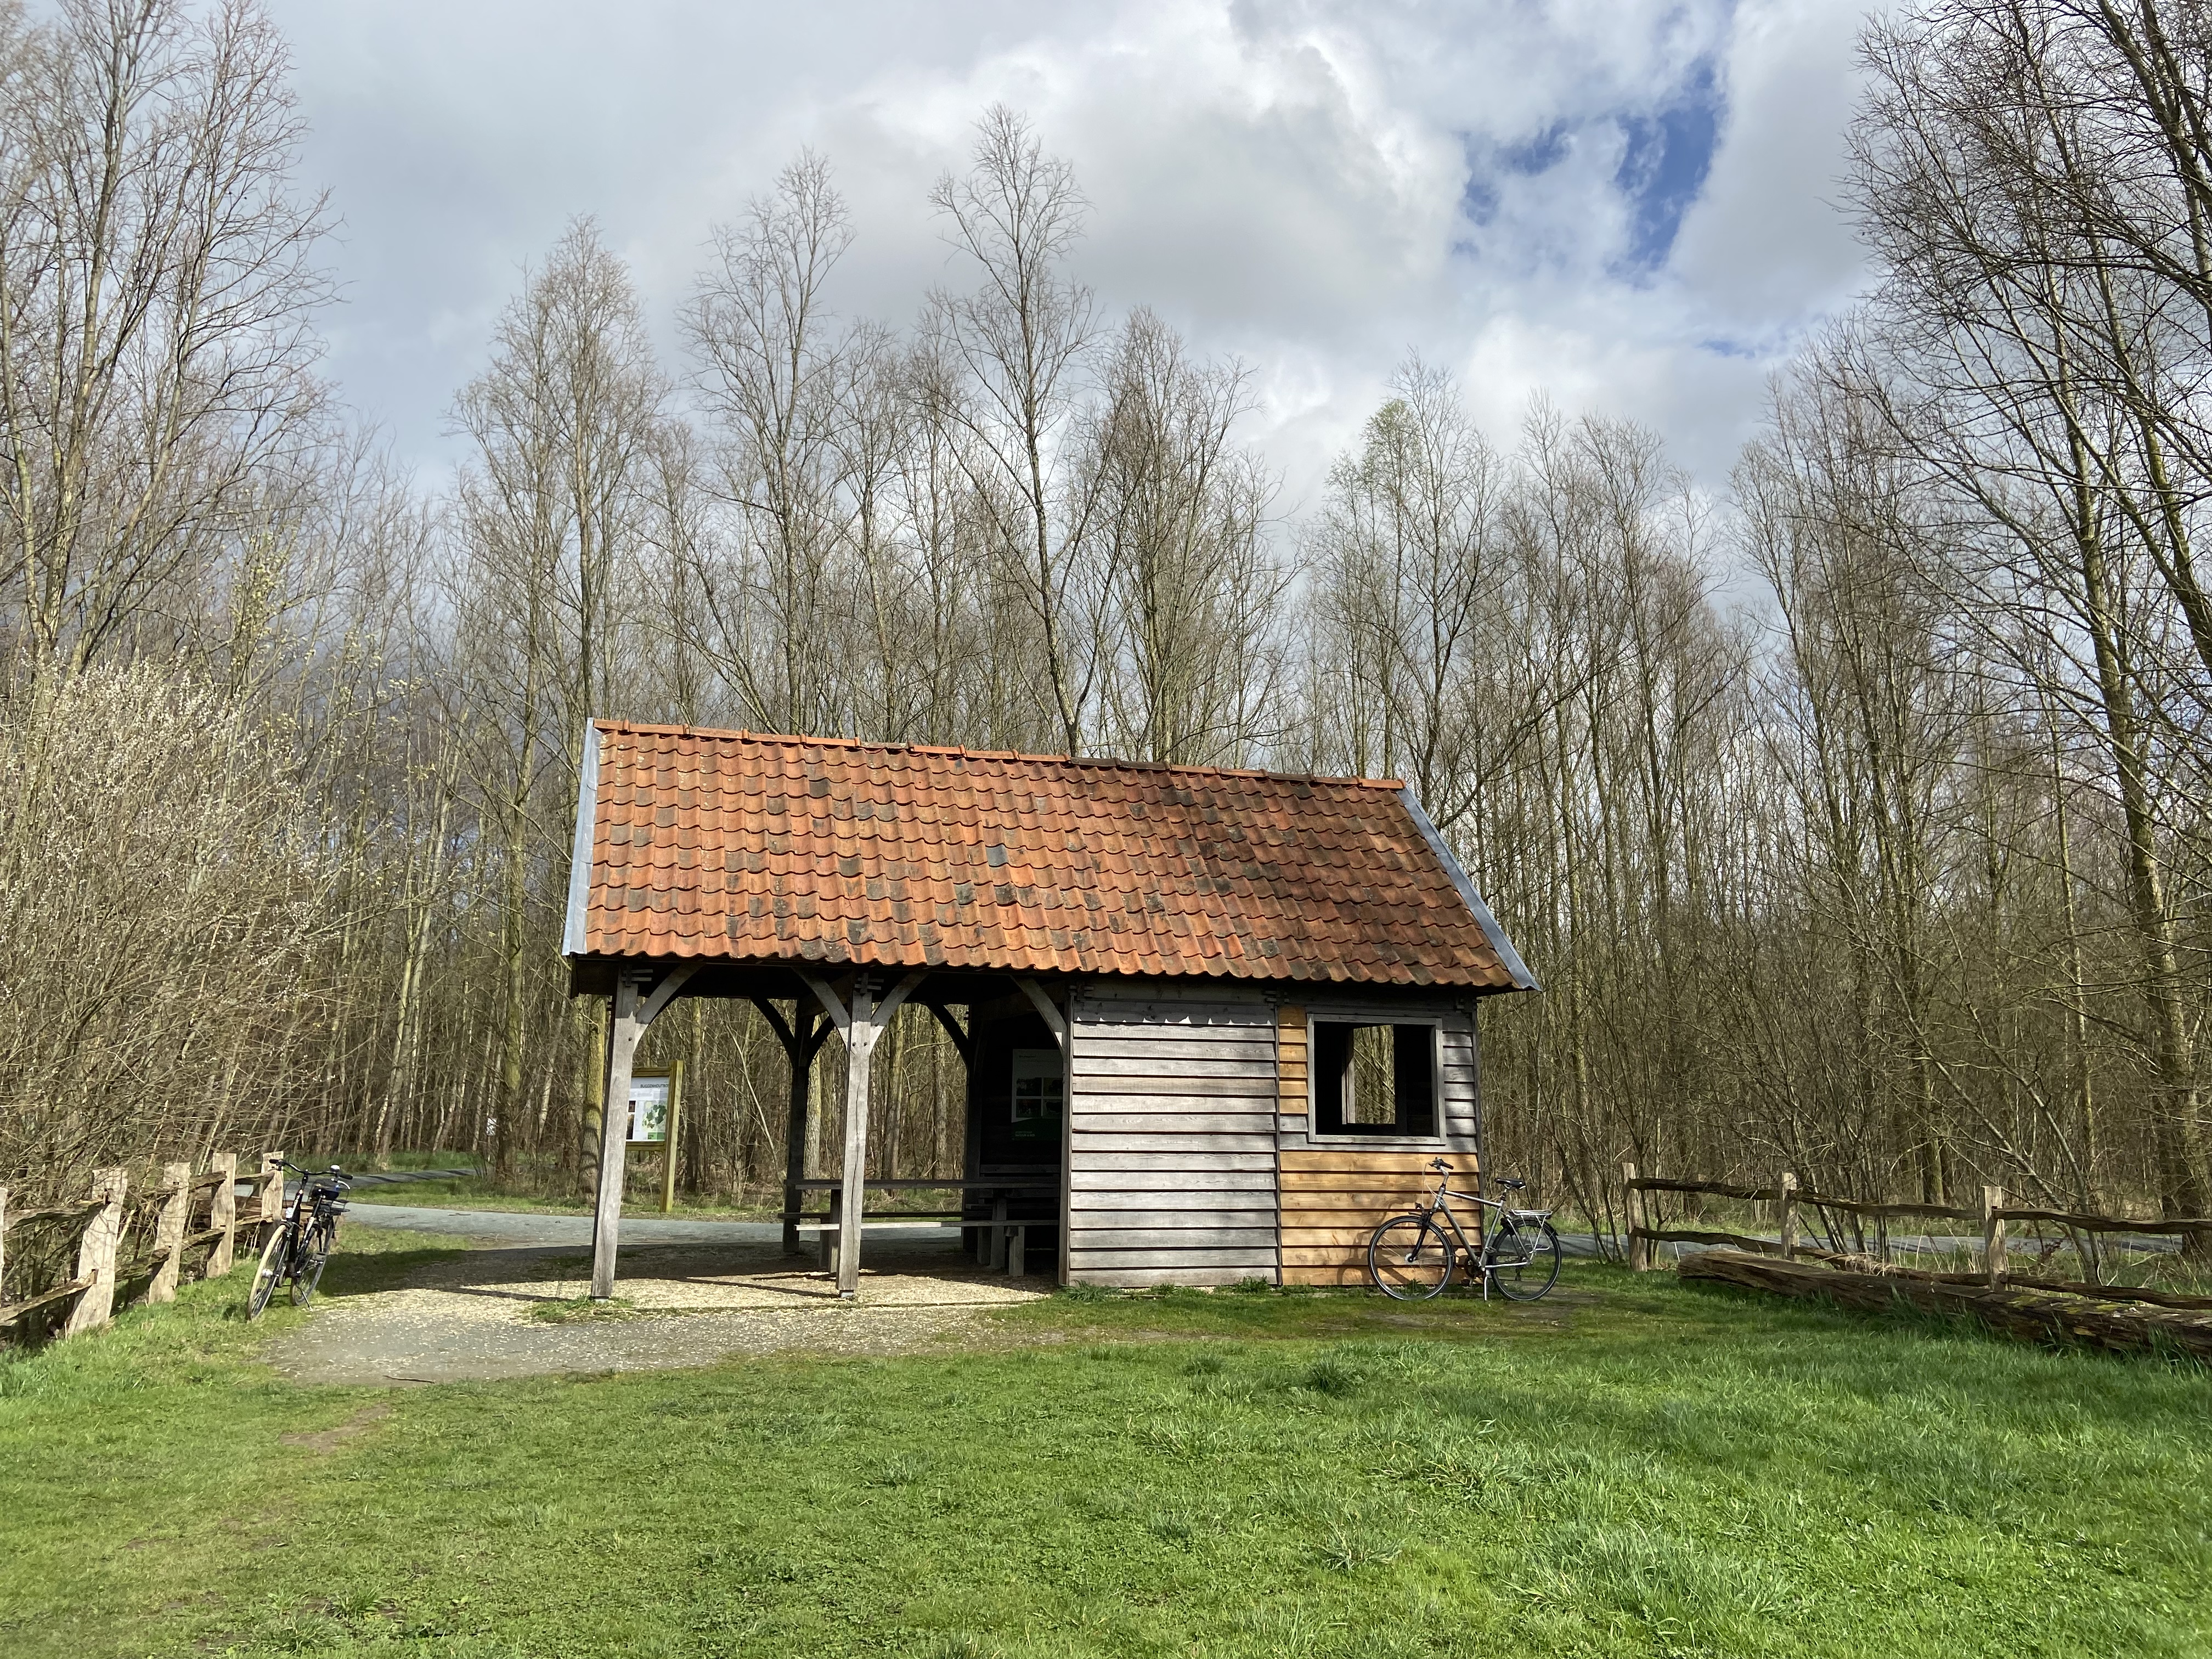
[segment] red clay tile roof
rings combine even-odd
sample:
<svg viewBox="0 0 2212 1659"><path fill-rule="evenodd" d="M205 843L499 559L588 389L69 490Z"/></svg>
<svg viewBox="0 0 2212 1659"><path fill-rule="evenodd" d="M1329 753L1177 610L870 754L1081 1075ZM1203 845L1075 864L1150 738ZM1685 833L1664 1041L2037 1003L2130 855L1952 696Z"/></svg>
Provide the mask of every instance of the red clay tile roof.
<svg viewBox="0 0 2212 1659"><path fill-rule="evenodd" d="M648 957L1429 985L1504 990L1528 981L1503 938L1492 940L1398 784L598 722L596 779L587 770L590 876L571 884L568 955Z"/></svg>

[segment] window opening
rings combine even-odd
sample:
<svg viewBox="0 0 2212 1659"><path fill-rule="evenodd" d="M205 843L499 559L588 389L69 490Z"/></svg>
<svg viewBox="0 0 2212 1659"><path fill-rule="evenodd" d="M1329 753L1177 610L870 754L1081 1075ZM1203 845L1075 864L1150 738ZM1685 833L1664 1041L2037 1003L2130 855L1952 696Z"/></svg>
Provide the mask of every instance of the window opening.
<svg viewBox="0 0 2212 1659"><path fill-rule="evenodd" d="M1058 1140L1064 1102L1065 1079L1060 1054L1057 1049L1017 1048L1012 1051L1012 1136L1015 1140Z"/></svg>
<svg viewBox="0 0 2212 1659"><path fill-rule="evenodd" d="M1437 1133L1436 1062L1437 1027L1431 1024L1368 1024L1316 1020L1312 1027L1314 1133L1320 1134L1368 1134L1429 1137Z"/></svg>

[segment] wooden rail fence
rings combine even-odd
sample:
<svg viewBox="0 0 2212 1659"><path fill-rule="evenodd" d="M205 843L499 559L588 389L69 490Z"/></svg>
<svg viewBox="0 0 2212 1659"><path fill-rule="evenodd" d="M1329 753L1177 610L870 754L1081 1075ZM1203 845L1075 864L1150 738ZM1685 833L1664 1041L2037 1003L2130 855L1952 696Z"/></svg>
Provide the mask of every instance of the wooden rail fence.
<svg viewBox="0 0 2212 1659"><path fill-rule="evenodd" d="M159 1183L132 1194L125 1168L97 1169L88 1199L74 1204L18 1211L9 1208L8 1188L0 1186L0 1337L18 1337L58 1327L64 1338L107 1323L122 1288L139 1285L138 1301L157 1303L173 1299L191 1257L204 1251L196 1277L214 1279L232 1271L243 1231L248 1249L258 1249L264 1229L283 1218L282 1152L263 1152L257 1170L241 1175L236 1152L215 1153L197 1176L185 1162L164 1164Z"/></svg>
<svg viewBox="0 0 2212 1659"><path fill-rule="evenodd" d="M1638 1272L1650 1269L1652 1244L1686 1242L1794 1259L1801 1255L1831 1262L1861 1261L1863 1257L1798 1244L1801 1206L1871 1219L1876 1224L1876 1260L1886 1265L1890 1258L1887 1224L1896 1218L1953 1219L1978 1224L1983 1267L1979 1274L1937 1274L1944 1279L1981 1282L1994 1291L2014 1285L2031 1289L2093 1292L2108 1299L2172 1301L2166 1294L2080 1281L2068 1283L2016 1278L2009 1272L2008 1226L2014 1222L2053 1225L2080 1233L2212 1236L2212 1217L2143 1219L2007 1206L2004 1188L1984 1185L1979 1209L1919 1203L1868 1201L1802 1189L1794 1173L1783 1171L1772 1187L1756 1188L1699 1180L1665 1179L1640 1176L1634 1163L1622 1164L1624 1213L1627 1221L1628 1266ZM1775 1206L1778 1237L1773 1239L1722 1231L1656 1226L1646 1195L1656 1193L1699 1194Z"/></svg>

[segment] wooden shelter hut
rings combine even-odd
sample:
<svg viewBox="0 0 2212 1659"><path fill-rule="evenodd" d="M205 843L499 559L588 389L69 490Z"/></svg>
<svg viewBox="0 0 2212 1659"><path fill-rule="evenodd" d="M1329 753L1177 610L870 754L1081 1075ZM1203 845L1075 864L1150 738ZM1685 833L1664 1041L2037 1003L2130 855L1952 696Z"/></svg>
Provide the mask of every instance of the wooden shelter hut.
<svg viewBox="0 0 2212 1659"><path fill-rule="evenodd" d="M1481 1121L1475 1002L1535 983L1419 804L1401 783L593 721L586 734L564 941L572 994L609 1000L606 1088L594 1237L592 1294L612 1294L623 1187L625 1101L640 1036L676 997L748 998L765 1014L793 1060L786 1243L797 1236L811 1063L833 1029L848 1048L841 1180L832 1199L838 1289L856 1294L869 1158L871 1054L894 1012L910 1001L933 1011L968 1066L962 1224L972 1242L1056 1249L1060 1280L1114 1285L1356 1282L1370 1228L1421 1187L1439 1153L1468 1175L1479 1170Z"/></svg>

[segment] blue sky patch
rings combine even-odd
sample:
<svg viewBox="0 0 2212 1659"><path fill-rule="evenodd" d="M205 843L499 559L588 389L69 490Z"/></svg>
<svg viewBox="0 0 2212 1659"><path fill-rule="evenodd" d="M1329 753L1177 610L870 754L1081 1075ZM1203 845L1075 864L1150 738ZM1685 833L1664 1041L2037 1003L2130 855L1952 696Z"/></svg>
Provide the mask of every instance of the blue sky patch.
<svg viewBox="0 0 2212 1659"><path fill-rule="evenodd" d="M1620 124L1626 142L1614 182L1628 202L1630 239L1624 264L1633 271L1650 272L1663 264L1670 253L1683 216L1702 191L1709 173L1726 106L1711 59L1700 59L1673 101L1652 115L1621 118Z"/></svg>
<svg viewBox="0 0 2212 1659"><path fill-rule="evenodd" d="M1557 122L1543 132L1524 142L1503 147L1499 153L1500 162L1507 170L1531 177L1547 171L1565 158L1568 149L1568 131L1565 122Z"/></svg>

